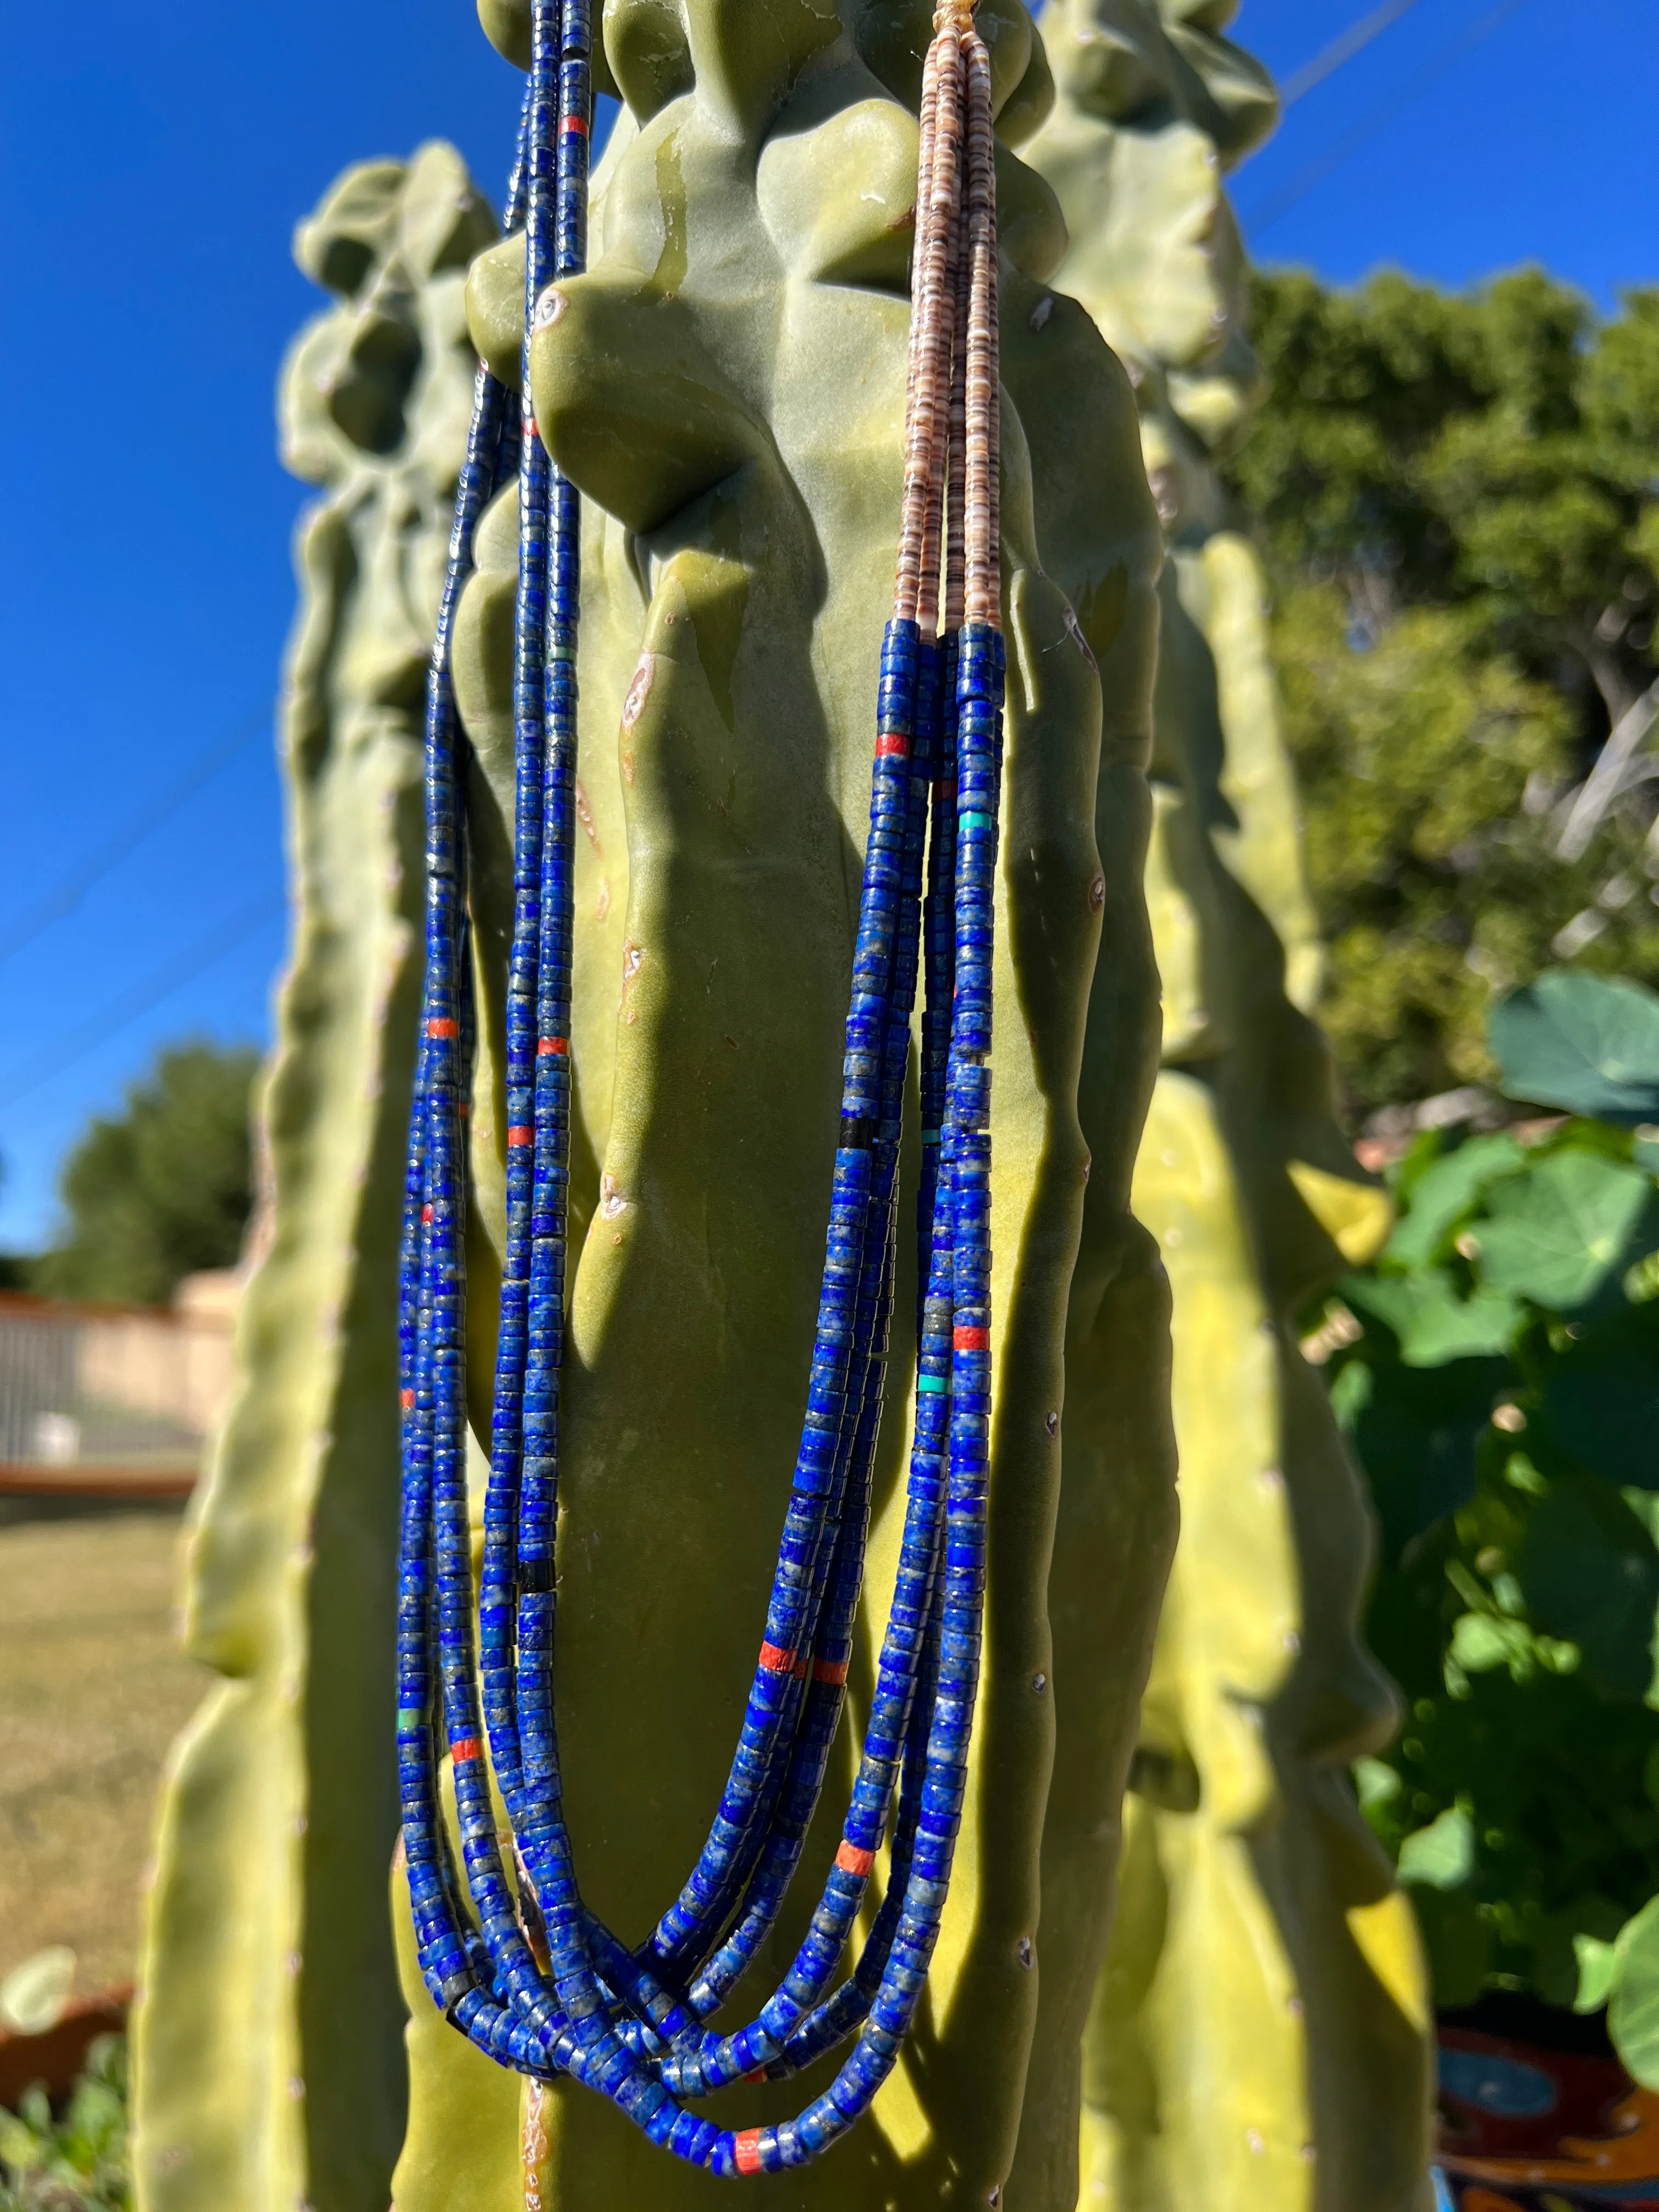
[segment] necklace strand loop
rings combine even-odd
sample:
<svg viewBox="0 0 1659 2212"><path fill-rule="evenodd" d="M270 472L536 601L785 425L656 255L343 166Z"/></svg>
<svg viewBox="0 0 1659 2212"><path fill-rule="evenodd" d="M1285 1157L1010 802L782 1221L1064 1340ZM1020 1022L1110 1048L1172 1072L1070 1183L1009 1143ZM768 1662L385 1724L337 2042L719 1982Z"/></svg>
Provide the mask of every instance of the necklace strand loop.
<svg viewBox="0 0 1659 2212"><path fill-rule="evenodd" d="M945 1904L963 1795L981 1639L991 1387L989 1067L1002 726L995 195L989 61L966 0L941 0L924 73L895 611L882 641L870 812L846 1036L841 1123L806 1411L740 1744L706 1842L683 1888L642 1943L624 1943L584 1903L563 1814L552 1690L561 1385L567 1297L580 501L528 415L530 335L558 311L549 289L585 268L591 99L591 0L533 0L532 62L507 220L526 231L524 400L480 368L427 696L427 969L405 1190L399 1318L403 1454L398 1735L405 1852L421 1974L436 2005L478 2048L542 2083L566 2074L602 2092L672 2154L724 2175L780 2171L814 2158L854 2124L888 2075L918 2003ZM453 621L483 506L516 476L520 538L514 653L514 907L506 996L507 1229L476 1620L465 1485L465 1121L476 1036L461 756L449 660ZM862 1577L894 1286L902 1104L920 984L921 1111L915 1414L900 1561L848 1810L818 1908L788 1973L744 2027L708 2029L771 1930L802 1853L841 1717ZM732 2131L690 2110L695 2100L738 2079L783 2079L851 2040L831 2087L789 2121ZM885 1843L884 1893L848 1975L830 1990ZM443 1753L452 1763L459 1863L441 1811ZM489 1794L492 1767L511 1826L510 1878Z"/></svg>

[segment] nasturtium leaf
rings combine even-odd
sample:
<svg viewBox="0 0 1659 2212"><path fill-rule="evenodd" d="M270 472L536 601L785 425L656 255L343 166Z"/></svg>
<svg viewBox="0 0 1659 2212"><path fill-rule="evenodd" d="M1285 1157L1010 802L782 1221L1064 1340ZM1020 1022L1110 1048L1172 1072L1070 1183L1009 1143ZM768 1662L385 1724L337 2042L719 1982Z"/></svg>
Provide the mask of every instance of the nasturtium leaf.
<svg viewBox="0 0 1659 2212"><path fill-rule="evenodd" d="M1460 1806L1446 1808L1431 1824L1407 1835L1401 1848L1398 1863L1401 1881L1443 1891L1459 1887L1468 1881L1474 1867L1474 1839L1473 1825L1467 1811Z"/></svg>
<svg viewBox="0 0 1659 2212"><path fill-rule="evenodd" d="M1473 1138L1437 1161L1418 1177L1411 1188L1408 1209L1396 1225L1384 1249L1383 1259L1409 1270L1425 1267L1437 1257L1456 1226L1473 1209L1487 1187L1524 1167L1528 1155L1512 1136L1500 1133Z"/></svg>
<svg viewBox="0 0 1659 2212"><path fill-rule="evenodd" d="M1501 1620L1487 1613L1471 1612L1460 1615L1455 1622L1449 1651L1450 1658L1468 1674L1480 1674L1527 1656L1532 1640L1525 1627L1517 1622Z"/></svg>
<svg viewBox="0 0 1659 2212"><path fill-rule="evenodd" d="M1613 1983L1617 1954L1615 1944L1581 1932L1573 1937L1577 1977L1577 1985L1572 2008L1582 2014L1598 2011L1607 2002Z"/></svg>
<svg viewBox="0 0 1659 2212"><path fill-rule="evenodd" d="M1533 1987L1546 2003L1565 2007L1575 2003L1583 1985L1578 1946L1585 1942L1602 1944L1610 1951L1626 1915L1609 1896L1588 1891L1546 1915L1533 1946L1530 1976Z"/></svg>
<svg viewBox="0 0 1659 2212"><path fill-rule="evenodd" d="M1492 1194L1489 1216L1480 1229L1480 1269L1486 1285L1522 1296L1555 1311L1571 1311L1594 1297L1616 1266L1633 1256L1626 1249L1653 1190L1650 1178L1635 1168L1611 1161L1591 1151L1569 1147L1544 1158L1528 1175L1499 1184Z"/></svg>
<svg viewBox="0 0 1659 2212"><path fill-rule="evenodd" d="M1414 1367L1438 1367L1454 1360L1505 1352L1527 1319L1525 1310L1504 1292L1481 1286L1468 1299L1459 1297L1451 1278L1444 1270L1431 1268L1408 1277L1377 1275L1352 1279L1357 1303L1364 1313L1382 1322L1395 1336L1404 1364Z"/></svg>
<svg viewBox="0 0 1659 2212"><path fill-rule="evenodd" d="M1571 1112L1629 1123L1659 1121L1659 994L1634 981L1553 969L1500 1002L1488 1014L1488 1041L1502 1067L1501 1089L1512 1099L1565 1108Z"/></svg>
<svg viewBox="0 0 1659 2212"><path fill-rule="evenodd" d="M1509 1348L1528 1317L1524 1307L1501 1291L1481 1286L1467 1299L1458 1298L1448 1289L1443 1296L1424 1299L1411 1321L1401 1344L1402 1361L1413 1367L1437 1367L1459 1358L1501 1353Z"/></svg>
<svg viewBox="0 0 1659 2212"><path fill-rule="evenodd" d="M1396 1771L1382 1760L1362 1755L1353 1762L1352 1772L1361 1810L1369 1815L1373 1810L1390 1802L1399 1796L1403 1785Z"/></svg>
<svg viewBox="0 0 1659 2212"><path fill-rule="evenodd" d="M1410 1331L1422 1302L1443 1289L1443 1278L1432 1278L1425 1284L1423 1278L1369 1273L1346 1278L1339 1287L1345 1302L1351 1302L1363 1320L1381 1322L1401 1346Z"/></svg>
<svg viewBox="0 0 1659 2212"><path fill-rule="evenodd" d="M1659 1605L1659 1554L1642 1523L1608 1485L1589 1476L1557 1483L1530 1517L1519 1561L1521 1583L1531 1616L1545 1630L1578 1646L1586 1674L1613 1698L1642 1699L1653 1679L1652 1644L1656 1605Z"/></svg>
<svg viewBox="0 0 1659 2212"><path fill-rule="evenodd" d="M1613 1485L1659 1492L1659 1316L1642 1312L1619 1316L1612 1324L1598 1328L1554 1364L1546 1382L1545 1402L1551 1425L1559 1442L1576 1460Z"/></svg>
<svg viewBox="0 0 1659 2212"><path fill-rule="evenodd" d="M1617 1942L1613 1987L1608 2005L1607 2026L1615 2050L1633 2080L1647 2088L1659 2088L1659 1896L1650 1899L1620 1931Z"/></svg>

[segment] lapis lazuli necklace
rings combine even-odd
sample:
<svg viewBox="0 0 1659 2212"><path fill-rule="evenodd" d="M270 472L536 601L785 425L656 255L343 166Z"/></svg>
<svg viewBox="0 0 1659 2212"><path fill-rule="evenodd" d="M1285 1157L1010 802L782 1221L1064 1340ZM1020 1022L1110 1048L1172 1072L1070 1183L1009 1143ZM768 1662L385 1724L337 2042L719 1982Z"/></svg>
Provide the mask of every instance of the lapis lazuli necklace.
<svg viewBox="0 0 1659 2212"><path fill-rule="evenodd" d="M827 1243L805 1416L763 1638L733 1762L705 1844L681 1892L642 1942L621 1941L583 1903L563 1813L553 1698L560 1393L566 1309L580 502L513 393L480 368L428 694L426 977L406 1186L400 1310L403 1458L398 1735L404 1838L421 1972L435 2004L482 2051L540 2081L567 2075L603 2093L670 2153L726 2176L779 2171L811 2160L854 2124L890 2070L921 1996L947 1893L964 1788L981 1650L990 1407L990 1044L1003 678L999 572L997 278L990 67L967 0L941 0L924 76L901 532L894 613L883 638L872 787ZM479 512L516 469L521 521L515 650L514 921L507 994L507 1227L480 1585L475 1597L465 1476L465 1128L474 1033L459 734L449 670L451 630ZM917 981L922 971L916 1399L901 1559L848 1813L811 1929L780 1986L735 2033L709 2028L773 1927L803 1849L840 1719L861 1582L894 1284L901 1126ZM525 386L531 332L557 310L556 284L585 267L590 118L590 0L534 0L532 68L507 218L526 231ZM738 2079L782 2079L850 2041L830 2087L788 2122L732 2131L697 2113L696 2100ZM831 1990L884 1839L890 1847L884 1893L849 1974ZM461 1849L457 1865L442 1816L439 1771L449 1754ZM491 1767L510 1820L515 1866L509 1879L489 1791Z"/></svg>

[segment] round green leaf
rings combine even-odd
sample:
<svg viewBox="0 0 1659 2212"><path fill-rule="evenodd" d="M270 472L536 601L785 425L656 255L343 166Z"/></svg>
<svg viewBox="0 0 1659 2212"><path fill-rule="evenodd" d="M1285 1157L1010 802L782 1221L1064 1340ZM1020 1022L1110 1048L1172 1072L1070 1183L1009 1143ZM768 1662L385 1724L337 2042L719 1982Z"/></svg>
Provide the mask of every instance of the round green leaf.
<svg viewBox="0 0 1659 2212"><path fill-rule="evenodd" d="M1606 1895L1589 1891L1546 1915L1534 1943L1530 1977L1534 1990L1546 2003L1591 2010L1605 2001L1613 1977L1610 1954L1606 1981L1594 2006L1581 2002L1586 1986L1584 1960L1588 1946L1596 1946L1610 1954L1626 1914L1620 1905ZM1591 1987L1595 1983L1596 1969L1592 1962Z"/></svg>
<svg viewBox="0 0 1659 2212"><path fill-rule="evenodd" d="M1408 1270L1425 1267L1439 1255L1453 1231L1474 1208L1485 1189L1519 1170L1527 1164L1528 1155L1512 1136L1503 1133L1474 1137L1435 1162L1412 1183L1407 1208L1390 1237L1383 1257Z"/></svg>
<svg viewBox="0 0 1659 2212"><path fill-rule="evenodd" d="M1619 1934L1613 1987L1608 2006L1608 2030L1620 2058L1634 2081L1648 2088L1659 2088L1659 1897L1650 1900Z"/></svg>
<svg viewBox="0 0 1659 2212"><path fill-rule="evenodd" d="M1502 1067L1502 1090L1511 1098L1565 1108L1572 1113L1629 1122L1659 1121L1659 994L1635 982L1555 969L1494 1006L1487 1018L1491 1046Z"/></svg>
<svg viewBox="0 0 1659 2212"><path fill-rule="evenodd" d="M1397 1340L1402 1361L1410 1367L1433 1368L1460 1359L1505 1352L1527 1317L1524 1310L1504 1291L1480 1287L1468 1300L1460 1297L1445 1270L1431 1268L1407 1276L1376 1273L1348 1279L1344 1285L1345 1297L1352 1289L1353 1304L1364 1313L1382 1322Z"/></svg>
<svg viewBox="0 0 1659 2212"><path fill-rule="evenodd" d="M1443 1891L1455 1888L1468 1881L1474 1865L1474 1838L1469 1814L1461 1807L1448 1808L1433 1822L1407 1837L1401 1845L1398 1863L1401 1881Z"/></svg>
<svg viewBox="0 0 1659 2212"><path fill-rule="evenodd" d="M1650 1179L1638 1170L1584 1149L1568 1148L1544 1158L1531 1174L1499 1185L1492 1195L1490 1216L1480 1231L1480 1269L1485 1283L1526 1297L1547 1309L1566 1312L1588 1302L1621 1261L1653 1189Z"/></svg>
<svg viewBox="0 0 1659 2212"><path fill-rule="evenodd" d="M1572 2009L1582 2014L1594 2013L1607 2002L1614 1980L1617 1954L1615 1944L1581 1932L1573 1936L1577 1984Z"/></svg>

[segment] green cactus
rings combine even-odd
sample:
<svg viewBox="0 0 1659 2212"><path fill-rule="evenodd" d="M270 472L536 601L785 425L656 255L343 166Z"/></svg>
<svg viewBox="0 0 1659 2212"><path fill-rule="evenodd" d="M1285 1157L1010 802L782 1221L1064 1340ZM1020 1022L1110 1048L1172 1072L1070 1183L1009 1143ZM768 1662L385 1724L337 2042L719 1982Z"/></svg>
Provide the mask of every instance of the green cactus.
<svg viewBox="0 0 1659 2212"><path fill-rule="evenodd" d="M560 1730L578 1866L596 1908L626 1934L642 1933L695 1856L726 1767L755 1647L801 1400L829 1181L881 634L896 548L918 87L929 10L910 0L743 9L725 0L610 0L605 46L626 109L595 185L592 262L538 339L532 369L537 422L586 496L581 770L587 843L577 889L575 1269L561 1521ZM1081 311L1046 289L1065 239L1051 194L1004 145L999 174L1004 252L1005 571L1011 666L995 1098L998 1385L988 1657L962 1850L925 2019L868 2124L817 2169L752 2185L775 2203L994 2203L1014 2159L1040 1978L1075 1984L1077 2029L1103 1949L1116 1809L1172 1532L1164 1304L1153 1248L1127 1214L1129 1173L1153 1072L1155 981L1141 889L1158 541L1127 380ZM404 1928L411 2118L393 2194L399 2212L599 2203L700 2202L714 2184L665 2159L591 2094L563 2086L529 2100L435 2017ZM505 1131L500 1089L514 523L510 493L487 516L456 635L457 690L474 745L481 1032L472 1256L475 1429L485 1413ZM1048 82L1039 40L1018 0L985 0L1004 137L1036 127ZM522 248L508 243L482 259L470 283L473 335L498 374L517 376ZM881 1443L869 1609L882 1617L895 1562L906 1405L896 1403ZM802 2084L729 2091L710 2108L741 2125L800 2102ZM1053 1773L1054 1707L1086 1683L1089 1722ZM1029 2127L1076 2131L1077 2035L1065 2112L1042 2086ZM775 1978L804 1927L804 1896L759 1966ZM1091 1416L1060 1486L1061 1403ZM903 1372L914 1285L900 1283L893 1364ZM834 1848L827 1828L809 1841L805 1867L821 1872ZM514 11L492 6L485 21L511 52ZM1058 1515L1063 1561L1046 1606Z"/></svg>
<svg viewBox="0 0 1659 2212"><path fill-rule="evenodd" d="M1135 378L1149 476L1169 538L1152 775L1156 822L1147 884L1164 988L1164 1060L1134 1177L1135 1209L1158 1235L1174 1292L1174 1396L1183 1523L1133 1765L1115 1929L1087 2028L1081 2203L1121 2212L1401 2212L1425 2203L1431 2051L1424 1976L1409 1912L1356 1808L1347 1764L1392 1731L1395 1702L1355 1632L1370 1540L1365 1510L1318 1382L1297 1351L1292 1316L1309 1294L1376 1248L1387 1230L1387 1203L1361 1179L1337 1126L1328 1053L1310 1018L1321 969L1267 646L1264 580L1252 549L1229 526L1214 458L1246 426L1260 380L1243 325L1245 262L1219 177L1273 123L1274 98L1263 72L1219 35L1233 7L1220 0L1056 0L1044 21L1059 98L1026 156L1055 188L1073 241L1057 279L1079 296Z"/></svg>
<svg viewBox="0 0 1659 2212"><path fill-rule="evenodd" d="M433 143L404 162L365 163L346 173L295 236L296 259L338 302L301 334L283 372L283 455L295 472L326 488L297 532L301 604L289 648L283 728L297 927L263 1109L274 1187L266 1248L238 1321L239 1387L198 1503L189 1565L187 1645L221 1675L178 1747L165 1796L135 2025L137 2187L144 2212L384 2212L405 2108L402 2013L383 1886L398 1823L390 1659L397 1589L396 1257L420 971L422 690L474 372L462 301L466 266L495 228L453 149Z"/></svg>

